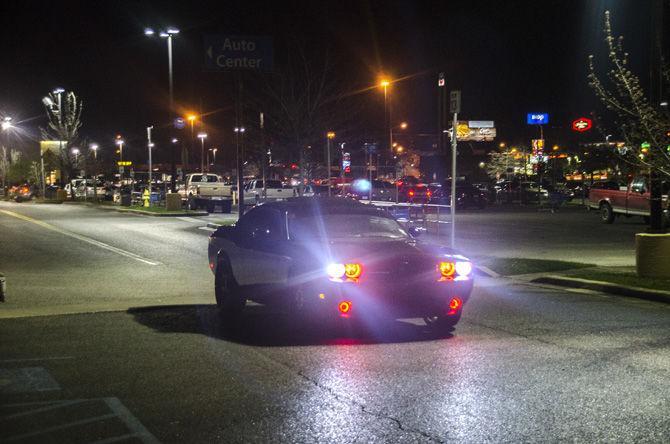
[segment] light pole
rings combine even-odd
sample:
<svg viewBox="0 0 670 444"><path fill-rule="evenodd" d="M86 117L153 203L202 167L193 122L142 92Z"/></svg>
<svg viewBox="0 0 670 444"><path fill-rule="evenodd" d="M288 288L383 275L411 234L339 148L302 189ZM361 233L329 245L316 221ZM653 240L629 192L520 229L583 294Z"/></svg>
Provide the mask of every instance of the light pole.
<svg viewBox="0 0 670 444"><path fill-rule="evenodd" d="M149 193L151 193L152 179L152 149L154 145L151 138L151 133L154 126L147 126L147 136L148 158L149 167L148 170L148 185ZM151 199L149 199L149 206L151 202Z"/></svg>
<svg viewBox="0 0 670 444"><path fill-rule="evenodd" d="M94 197L94 201L97 201L97 196L98 198L97 191L97 151L99 147L97 144L93 143L89 145L89 150L93 152L94 159L93 172L93 177Z"/></svg>
<svg viewBox="0 0 670 444"><path fill-rule="evenodd" d="M3 132L6 132L10 130L13 126L11 122L12 118L10 117L3 117L1 124L0 122L0 127ZM43 166L43 162L42 165L42 187L43 199L44 197L44 185ZM2 179L3 181L2 186L4 190L5 184L5 176L4 174ZM6 160L3 157L2 161ZM6 175L6 170L5 173Z"/></svg>
<svg viewBox="0 0 670 444"><path fill-rule="evenodd" d="M204 149L205 142L206 137L207 139L207 134L205 133L199 133L197 137L201 140L201 173L205 172L204 168L205 162L205 147Z"/></svg>
<svg viewBox="0 0 670 444"><path fill-rule="evenodd" d="M187 119L190 123L190 132L191 130L189 148L190 153L194 153L194 139L195 141L194 126L196 119L197 121L197 116L193 114L188 114ZM188 160L184 163L188 166ZM183 157L188 158L188 154Z"/></svg>
<svg viewBox="0 0 670 444"><path fill-rule="evenodd" d="M77 148L72 148L71 152L75 155L75 163L78 167L78 156L80 152L81 151Z"/></svg>
<svg viewBox="0 0 670 444"><path fill-rule="evenodd" d="M329 131L327 134L327 155L326 164L327 172L328 196L331 197L331 142L336 136L335 132Z"/></svg>
<svg viewBox="0 0 670 444"><path fill-rule="evenodd" d="M119 148L119 162L122 163L123 161L123 151L124 141L121 136L122 135L117 135L115 139L115 143ZM119 165L120 182L123 184L124 168L126 168L122 165Z"/></svg>
<svg viewBox="0 0 670 444"><path fill-rule="evenodd" d="M243 179L243 165L240 150L241 141L240 140L243 136L245 131L245 127L236 127L234 128L236 143L236 151L237 173L237 181L238 203L238 219L243 215L244 211L244 202Z"/></svg>

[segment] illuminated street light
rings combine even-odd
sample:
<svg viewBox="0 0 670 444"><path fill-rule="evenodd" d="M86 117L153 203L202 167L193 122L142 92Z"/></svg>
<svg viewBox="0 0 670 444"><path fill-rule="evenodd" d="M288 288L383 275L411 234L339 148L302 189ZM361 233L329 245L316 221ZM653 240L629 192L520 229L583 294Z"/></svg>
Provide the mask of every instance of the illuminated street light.
<svg viewBox="0 0 670 444"><path fill-rule="evenodd" d="M89 149L93 152L94 156L94 159L98 160L97 159L97 151L99 147L97 144L93 143L89 145Z"/></svg>
<svg viewBox="0 0 670 444"><path fill-rule="evenodd" d="M502 141L499 145L500 148L505 148L506 146L507 145L503 142Z"/></svg>
<svg viewBox="0 0 670 444"><path fill-rule="evenodd" d="M72 148L71 152L74 154L75 158L75 164L78 164L78 156L80 152L81 151L77 148Z"/></svg>
<svg viewBox="0 0 670 444"><path fill-rule="evenodd" d="M4 131L8 130L13 127L12 123L11 122L12 118L10 117L4 117L0 125L1 129Z"/></svg>
<svg viewBox="0 0 670 444"><path fill-rule="evenodd" d="M145 28L144 33L147 36L153 36L155 33L155 31L151 28Z"/></svg>
<svg viewBox="0 0 670 444"><path fill-rule="evenodd" d="M400 128L403 129L407 129L408 125L407 122L403 122L400 124Z"/></svg>
<svg viewBox="0 0 670 444"><path fill-rule="evenodd" d="M553 151L558 151L560 149L558 145L554 145L552 148Z"/></svg>

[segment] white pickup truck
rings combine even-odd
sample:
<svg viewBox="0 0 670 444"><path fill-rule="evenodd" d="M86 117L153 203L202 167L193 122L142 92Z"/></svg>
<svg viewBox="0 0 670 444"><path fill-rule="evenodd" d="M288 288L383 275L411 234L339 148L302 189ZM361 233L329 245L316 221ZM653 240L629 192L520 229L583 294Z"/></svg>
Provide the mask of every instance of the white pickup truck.
<svg viewBox="0 0 670 444"><path fill-rule="evenodd" d="M229 213L231 209L232 199L232 185L225 183L222 177L215 174L207 174L195 173L186 175L185 192L185 196L190 209L206 208L209 212L213 212L216 206L220 206L223 212Z"/></svg>
<svg viewBox="0 0 670 444"><path fill-rule="evenodd" d="M276 200L281 200L295 196L292 188L283 188L281 181L277 180L266 180L265 187L262 179L255 179L250 181L245 189L246 196L245 197L250 204Z"/></svg>

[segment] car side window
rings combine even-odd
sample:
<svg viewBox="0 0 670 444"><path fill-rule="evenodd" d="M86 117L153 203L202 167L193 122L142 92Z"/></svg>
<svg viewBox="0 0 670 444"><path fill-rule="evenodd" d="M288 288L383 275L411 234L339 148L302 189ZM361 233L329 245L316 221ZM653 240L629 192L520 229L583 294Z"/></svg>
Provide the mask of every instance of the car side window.
<svg viewBox="0 0 670 444"><path fill-rule="evenodd" d="M643 193L646 191L645 179L643 178L637 178L632 182L631 186L631 190L634 192Z"/></svg>
<svg viewBox="0 0 670 444"><path fill-rule="evenodd" d="M273 209L259 207L251 211L239 221L238 227L245 236L251 239L271 241L278 241L284 239L282 219L281 213L277 210Z"/></svg>

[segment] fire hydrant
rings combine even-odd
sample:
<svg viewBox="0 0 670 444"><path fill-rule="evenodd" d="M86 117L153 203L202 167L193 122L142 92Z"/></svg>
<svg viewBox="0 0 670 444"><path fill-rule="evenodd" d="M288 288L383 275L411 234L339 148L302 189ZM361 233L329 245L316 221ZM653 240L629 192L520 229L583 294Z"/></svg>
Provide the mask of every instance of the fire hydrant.
<svg viewBox="0 0 670 444"><path fill-rule="evenodd" d="M145 207L149 207L150 205L150 192L148 188L146 189L145 189L142 195L142 198L144 202L143 206Z"/></svg>

